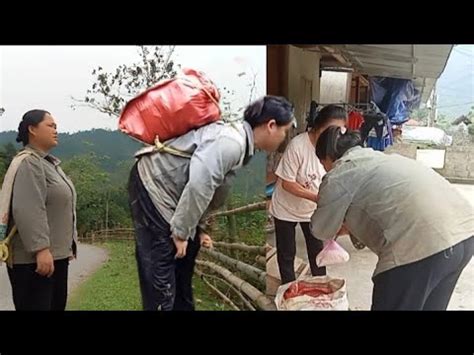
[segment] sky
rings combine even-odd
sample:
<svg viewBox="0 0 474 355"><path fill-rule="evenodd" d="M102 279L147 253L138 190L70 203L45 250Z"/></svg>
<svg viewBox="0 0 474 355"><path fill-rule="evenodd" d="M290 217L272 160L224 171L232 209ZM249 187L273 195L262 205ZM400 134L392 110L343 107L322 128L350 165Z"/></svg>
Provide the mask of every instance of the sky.
<svg viewBox="0 0 474 355"><path fill-rule="evenodd" d="M446 67L437 83L438 103L438 108L439 112L454 118L469 112L471 107L474 106L474 45L460 45L454 47L448 60Z"/></svg>
<svg viewBox="0 0 474 355"><path fill-rule="evenodd" d="M86 107L79 107L74 110L70 107L74 102L71 97L83 98L93 82L91 71L101 65L105 70L112 71L119 65L138 62L138 48L134 46L0 46L0 107L5 108L5 113L0 116L0 131L16 130L23 114L30 109L39 108L49 111L57 121L60 132L72 132L97 128L116 129L118 120ZM205 71L219 87L227 87L236 91L234 107L239 107L248 103L249 89L252 73L256 73L257 97L266 93L266 46L177 46L175 52L175 61L183 67L192 67ZM474 45L459 45L453 50L443 73L438 82L439 106L441 112L455 114L467 112L474 103ZM247 75L238 76L241 72Z"/></svg>
<svg viewBox="0 0 474 355"><path fill-rule="evenodd" d="M95 128L116 129L118 120L87 107L77 107L74 111L70 106L75 103L71 97L83 98L93 82L91 71L101 65L106 71L114 71L116 67L122 64L131 64L139 60L138 48L134 46L0 46L0 106L6 110L0 117L0 131L16 130L23 114L30 109L38 108L50 111L57 123L59 131L71 133ZM266 91L266 46L176 46L174 60L183 67L191 67L203 71L220 87L226 87L235 90L233 106L238 107L248 104L249 92L248 85L256 73L256 96L264 95Z"/></svg>

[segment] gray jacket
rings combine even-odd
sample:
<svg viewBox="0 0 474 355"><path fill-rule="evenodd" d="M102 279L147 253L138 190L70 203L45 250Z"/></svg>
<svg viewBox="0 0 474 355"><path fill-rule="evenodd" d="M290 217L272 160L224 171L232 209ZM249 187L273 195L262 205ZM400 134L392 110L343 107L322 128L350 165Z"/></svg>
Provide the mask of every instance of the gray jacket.
<svg viewBox="0 0 474 355"><path fill-rule="evenodd" d="M197 226L202 222L207 212L223 205L230 188L230 184L236 172L254 153L253 131L247 121L230 124L219 121L191 131L180 137L167 141L166 145L184 152L193 154L190 159L181 157L167 153L156 152L139 156L138 169L140 177L154 205L158 211L170 225L171 233L183 239L194 238Z"/></svg>
<svg viewBox="0 0 474 355"><path fill-rule="evenodd" d="M19 166L13 186L12 207L12 223L16 224L18 231L12 240L13 264L36 263L36 252L45 248L49 248L55 260L68 258L76 253L77 238L76 225L76 194L73 184L59 166L60 160L29 145L24 148L36 153L27 157Z"/></svg>
<svg viewBox="0 0 474 355"><path fill-rule="evenodd" d="M323 240L332 239L344 222L355 237L377 254L379 259L374 275L392 268L421 260L449 248L474 235L474 210L467 200L444 178L432 170L413 160L395 154L389 155L368 148L354 147L335 163L335 168L326 174L320 187L318 206L311 220L312 231L316 237Z"/></svg>

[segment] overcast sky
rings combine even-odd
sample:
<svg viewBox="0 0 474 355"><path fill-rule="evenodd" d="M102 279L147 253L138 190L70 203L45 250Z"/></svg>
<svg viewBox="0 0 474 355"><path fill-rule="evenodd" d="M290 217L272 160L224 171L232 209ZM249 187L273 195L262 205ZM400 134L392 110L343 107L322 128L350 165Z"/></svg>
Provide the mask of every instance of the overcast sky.
<svg viewBox="0 0 474 355"><path fill-rule="evenodd" d="M5 112L0 118L0 131L16 130L23 114L32 108L40 108L50 111L57 121L59 132L72 132L97 128L117 129L117 120L89 108L81 107L71 110L72 96L82 99L92 84L91 71L99 65L111 72L119 65L137 62L139 58L136 46L0 46L0 107L5 108ZM247 86L251 80L252 73L256 73L257 95L264 95L266 91L266 46L177 46L175 52L175 62L184 67L191 67L204 71L220 87L227 87L236 91L234 104L238 106L246 104L249 96L249 90ZM237 76L244 71L249 75Z"/></svg>
<svg viewBox="0 0 474 355"><path fill-rule="evenodd" d="M130 64L139 60L137 47L133 46L0 46L0 106L6 110L0 118L0 131L16 130L23 113L34 108L42 108L50 111L57 120L60 132L72 132L97 128L117 129L117 120L89 108L80 107L73 111L70 106L74 103L71 97L83 98L92 83L91 71L99 65L112 72L119 64ZM185 67L194 67L207 73L219 87L227 87L236 90L234 106L241 106L247 103L249 92L248 84L251 80L251 72L257 73L257 97L266 93L266 46L176 46L175 61ZM472 82L474 46L456 46L439 81L440 104L444 104L445 95L450 95L451 99L459 97L458 101L469 109L471 105L474 86ZM470 75L471 87L463 88L461 96L456 85L466 84L466 80L458 80ZM456 109L453 105L459 102L450 103L450 110ZM245 71L247 76L237 76Z"/></svg>

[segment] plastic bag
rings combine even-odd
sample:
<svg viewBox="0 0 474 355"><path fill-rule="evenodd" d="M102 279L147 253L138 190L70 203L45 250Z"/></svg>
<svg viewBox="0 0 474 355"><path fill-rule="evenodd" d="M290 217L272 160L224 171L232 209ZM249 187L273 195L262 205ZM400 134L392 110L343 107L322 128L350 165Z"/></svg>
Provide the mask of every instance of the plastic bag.
<svg viewBox="0 0 474 355"><path fill-rule="evenodd" d="M280 286L277 291L275 299L275 303L278 310L349 310L349 305L347 297L346 286L345 280L332 278L329 276L318 276L314 277L306 277Z"/></svg>
<svg viewBox="0 0 474 355"><path fill-rule="evenodd" d="M148 144L154 144L157 135L161 142L178 137L192 130L216 121L220 119L220 112L219 103L220 95L216 86L201 72L191 69L184 69L182 75L161 82L129 101L124 108L119 119L119 129L126 134Z"/></svg>
<svg viewBox="0 0 474 355"><path fill-rule="evenodd" d="M328 242L327 241L323 249L316 257L316 263L319 267L337 264L343 263L349 261L350 257L348 252L339 245L335 240L332 240Z"/></svg>

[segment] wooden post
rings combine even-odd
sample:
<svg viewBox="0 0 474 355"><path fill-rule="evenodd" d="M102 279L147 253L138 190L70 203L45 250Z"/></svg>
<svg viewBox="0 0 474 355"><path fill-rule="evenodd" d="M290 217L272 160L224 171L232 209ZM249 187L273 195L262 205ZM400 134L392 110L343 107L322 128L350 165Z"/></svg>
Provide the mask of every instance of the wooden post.
<svg viewBox="0 0 474 355"><path fill-rule="evenodd" d="M236 218L234 214L229 214L231 215L227 215L227 219L228 235L230 241L235 242L237 239L237 225ZM229 198L229 201L227 205L227 210L232 210L232 202Z"/></svg>
<svg viewBox="0 0 474 355"><path fill-rule="evenodd" d="M108 239L108 221L109 213L108 196L108 190L106 193L106 211L105 228L106 230L105 235L105 239Z"/></svg>

